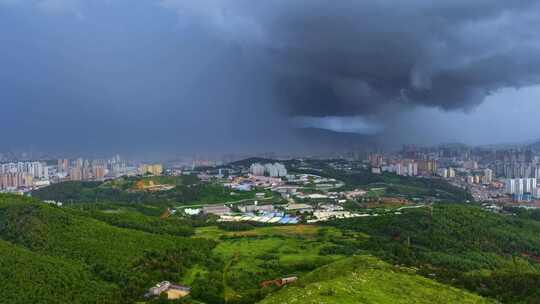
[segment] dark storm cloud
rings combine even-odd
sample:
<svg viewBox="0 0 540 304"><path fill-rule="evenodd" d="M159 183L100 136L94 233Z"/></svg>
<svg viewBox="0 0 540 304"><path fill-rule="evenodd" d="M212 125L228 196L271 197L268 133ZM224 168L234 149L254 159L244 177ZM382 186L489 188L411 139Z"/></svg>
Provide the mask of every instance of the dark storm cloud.
<svg viewBox="0 0 540 304"><path fill-rule="evenodd" d="M158 1L56 1L15 2L0 4L0 43L2 54L0 58L0 97L2 118L0 122L2 128L17 127L3 134L2 148L29 144L60 150L154 150L183 151L243 149L253 149L258 136L266 137L269 130L278 130L268 97L271 93L253 61L262 62L253 50L245 57L237 45L217 40L213 33L194 23L181 24L175 11L162 7ZM262 117L256 117L261 113L267 113Z"/></svg>
<svg viewBox="0 0 540 304"><path fill-rule="evenodd" d="M0 98L3 118L1 128L19 123L19 129L6 137L13 143L26 141L37 130L46 135L33 140L52 145L114 146L129 147L142 143L150 149L166 144L169 149L206 150L276 149L286 150L298 139L294 129L298 124L337 131L363 133L386 132L395 136L407 131L406 126L396 123L413 108L422 106L446 110L469 110L482 103L486 96L502 88L530 86L540 84L540 8L537 1L464 0L444 1L380 1L276 0L255 2L246 0L153 0L130 1L83 0L0 0Z"/></svg>
<svg viewBox="0 0 540 304"><path fill-rule="evenodd" d="M540 83L539 35L531 30L540 26L540 8L536 1L327 1L269 1L255 5L247 1L206 1L208 15L202 15L202 20L224 30L224 35L233 31L232 39L266 49L276 65L274 71L283 106L293 115L308 115L317 116L338 115L379 114L388 104L405 105L426 105L449 110L470 108L482 102L485 96L497 89L510 86L518 87ZM184 1L166 1L178 5L179 9L189 11ZM238 35L245 30L244 24L253 27L247 30L257 35Z"/></svg>

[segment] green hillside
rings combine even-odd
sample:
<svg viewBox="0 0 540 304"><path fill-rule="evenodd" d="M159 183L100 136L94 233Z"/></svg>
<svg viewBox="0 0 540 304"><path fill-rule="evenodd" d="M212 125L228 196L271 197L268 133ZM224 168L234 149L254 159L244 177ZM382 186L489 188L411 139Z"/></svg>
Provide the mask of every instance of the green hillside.
<svg viewBox="0 0 540 304"><path fill-rule="evenodd" d="M402 262L428 261L433 264L443 267L449 267L464 271L487 267L494 268L504 266L496 263L493 258L513 257L520 257L525 253L540 255L540 222L518 218L514 216L495 214L474 206L451 204L439 204L432 207L403 210L402 214L350 219L330 222L327 224L342 229L348 229L365 233L373 237L370 246L370 250L379 250L389 257L397 259Z"/></svg>
<svg viewBox="0 0 540 304"><path fill-rule="evenodd" d="M119 289L116 285L102 281L83 264L49 256L34 253L28 250L10 244L0 239L0 287L1 303L19 304L30 303L116 303L120 302Z"/></svg>
<svg viewBox="0 0 540 304"><path fill-rule="evenodd" d="M260 304L290 304L299 303L306 304L313 303L322 304L326 303L369 304L426 303L457 303L461 304L474 303L492 303L476 295L438 283L414 274L413 272L404 268L397 268L370 256L354 256L319 268L300 279L298 283L284 288L280 291L267 297Z"/></svg>
<svg viewBox="0 0 540 304"><path fill-rule="evenodd" d="M270 280L292 274L300 275L344 257L339 255L329 255L321 254L321 249L332 244L323 236L320 227L308 225L260 227L245 231L226 231L214 226L197 228L196 237L215 239L218 243L213 252L214 257L225 261L220 265L211 265L207 263L194 267L185 281L210 282L211 278L207 274L219 273L220 281L211 283L216 290L213 295L208 291L201 292L200 297L208 303L231 303L242 304L253 303L264 298L265 295L273 291L272 289L262 289L260 285L261 281ZM344 238L337 229L324 229L328 235Z"/></svg>
<svg viewBox="0 0 540 304"><path fill-rule="evenodd" d="M151 204L160 203L164 205L175 206L181 204L196 204L219 203L244 199L254 198L255 192L233 191L217 183L208 183L200 181L196 176L159 176L155 177L126 177L104 182L70 181L55 184L33 191L32 196L44 200L54 200L66 203L81 203L108 202L134 204ZM147 185L151 183L157 185L166 185L173 188L160 191L148 191L138 188L138 184Z"/></svg>
<svg viewBox="0 0 540 304"><path fill-rule="evenodd" d="M384 192L385 196L389 196L402 197L412 199L421 199L430 201L461 202L472 200L472 196L468 191L452 185L446 181L439 179L420 178L405 176L400 176L392 173L384 172L381 174L375 174L368 170L361 168L356 168L350 171L345 171L334 169L325 161L309 160L299 168L289 168L292 173L303 173L319 175L325 177L336 179L346 183L342 190L360 188L366 189L375 188L384 188ZM306 169L302 166L307 166L311 169Z"/></svg>
<svg viewBox="0 0 540 304"><path fill-rule="evenodd" d="M540 291L537 287L540 282L540 264L535 256L540 256L540 222L521 218L516 216L496 214L474 206L453 204L439 204L429 208L403 210L403 214L341 220L328 223L336 228L366 233L371 236L368 241L353 249L365 251L389 261L419 268L420 273L431 278L493 298L506 303L539 303Z"/></svg>
<svg viewBox="0 0 540 304"><path fill-rule="evenodd" d="M115 203L102 203L56 207L28 197L0 194L0 279L6 282L0 291L7 303L128 303L148 301L141 297L149 287L160 281L169 280L192 287L191 296L183 301L201 301L206 304L252 304L264 299L264 303L485 303L480 296L506 303L539 304L540 266L537 260L540 250L540 222L527 215L512 216L491 213L470 205L437 205L368 217L338 220L322 225L300 225L249 227L219 224L204 218L159 218L164 207L160 205L144 205L142 209ZM300 281L281 290L277 287L261 288L261 282L292 275L300 276Z"/></svg>
<svg viewBox="0 0 540 304"><path fill-rule="evenodd" d="M179 281L189 265L206 260L216 243L210 240L175 237L170 235L158 235L135 230L118 228L97 220L80 215L72 209L54 207L14 196L0 196L0 238L30 250L39 255L45 255L86 265L100 280L115 283L121 290L124 298L133 300L141 297L147 288L162 280Z"/></svg>

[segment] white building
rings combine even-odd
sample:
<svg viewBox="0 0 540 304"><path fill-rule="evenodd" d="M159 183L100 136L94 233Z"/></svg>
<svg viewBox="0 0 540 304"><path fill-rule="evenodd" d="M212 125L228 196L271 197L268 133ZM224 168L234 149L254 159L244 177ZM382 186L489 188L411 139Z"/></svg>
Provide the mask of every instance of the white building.
<svg viewBox="0 0 540 304"><path fill-rule="evenodd" d="M265 169L265 173L266 173L271 177L278 177L279 175L277 167L276 167L272 164L266 164L264 165Z"/></svg>
<svg viewBox="0 0 540 304"><path fill-rule="evenodd" d="M250 166L250 173L256 176L262 176L266 174L271 177L284 177L287 175L287 171L285 166L284 165L280 163L276 163L272 164L270 163L263 165L262 165L258 163L255 163Z"/></svg>
<svg viewBox="0 0 540 304"><path fill-rule="evenodd" d="M197 215L201 213L201 209L199 208L186 208L183 210L186 215L191 215L189 216Z"/></svg>
<svg viewBox="0 0 540 304"><path fill-rule="evenodd" d="M13 173L26 173L30 175L34 178L41 179L48 179L48 167L44 163L35 161L33 162L24 162L12 163L0 164L0 174Z"/></svg>
<svg viewBox="0 0 540 304"><path fill-rule="evenodd" d="M484 183L489 184L493 181L493 171L490 169L485 169L484 172Z"/></svg>
<svg viewBox="0 0 540 304"><path fill-rule="evenodd" d="M263 176L265 172L265 166L262 165L258 163L255 163L250 166L250 173L256 176Z"/></svg>
<svg viewBox="0 0 540 304"><path fill-rule="evenodd" d="M525 193L537 194L537 178L517 178L515 179L507 179L505 182L505 186L506 193L511 194L523 195Z"/></svg>
<svg viewBox="0 0 540 304"><path fill-rule="evenodd" d="M382 166L382 171L388 172L392 172L398 175L403 176L414 176L418 175L418 164L415 162L411 160L406 159L398 162L394 164L390 164L385 166Z"/></svg>
<svg viewBox="0 0 540 304"><path fill-rule="evenodd" d="M279 163L275 163L274 165L277 169L277 172L279 177L283 177L287 176L287 170L285 166L283 164Z"/></svg>

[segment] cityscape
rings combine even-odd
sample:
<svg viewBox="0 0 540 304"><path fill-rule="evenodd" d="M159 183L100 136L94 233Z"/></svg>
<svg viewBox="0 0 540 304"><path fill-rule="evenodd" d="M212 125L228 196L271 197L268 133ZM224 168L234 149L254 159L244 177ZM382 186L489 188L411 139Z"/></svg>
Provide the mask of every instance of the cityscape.
<svg viewBox="0 0 540 304"><path fill-rule="evenodd" d="M540 30L540 1L365 0L345 1L311 0L0 0L0 304L459 304L540 304L540 119Z"/></svg>
<svg viewBox="0 0 540 304"><path fill-rule="evenodd" d="M374 174L388 173L403 176L428 179L443 179L454 185L470 192L474 201L499 205L512 204L521 204L531 207L540 207L540 189L537 184L540 177L540 154L526 146L494 148L472 147L461 144L450 144L431 147L424 147L412 145L405 145L398 152L375 153L348 153L342 158L354 166L360 166ZM27 160L0 163L0 192L26 194L34 190L56 183L68 181L105 181L126 176L159 175L180 175L186 172L196 172L200 174L217 173L206 177L223 177L223 169L216 171L218 167L226 165L223 160L204 160L198 159L183 163L171 162L169 166L161 162L139 162L122 159L118 154L108 159L89 159ZM287 170L282 163L266 164L254 163L248 168L251 176L277 178L274 183L280 183L279 178L287 176ZM235 189L252 190L246 185L235 185Z"/></svg>

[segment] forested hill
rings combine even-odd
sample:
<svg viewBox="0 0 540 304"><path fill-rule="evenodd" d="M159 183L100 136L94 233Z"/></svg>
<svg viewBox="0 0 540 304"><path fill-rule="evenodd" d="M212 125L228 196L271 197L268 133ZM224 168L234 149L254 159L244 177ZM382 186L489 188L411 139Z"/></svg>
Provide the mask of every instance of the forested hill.
<svg viewBox="0 0 540 304"><path fill-rule="evenodd" d="M223 304L284 303L488 303L492 300L510 304L540 303L540 224L534 212L496 214L468 204L436 204L373 216L332 221L324 225L228 225L208 216L185 218L173 215L168 218L160 218L162 205L136 205L109 203L91 203L57 207L29 197L0 194L0 281L5 283L0 287L1 303L155 303L161 299L150 300L143 297L148 288L165 279L192 287L192 295L180 301L187 303ZM275 286L261 287L261 282L292 275L298 276L298 281L281 289Z"/></svg>
<svg viewBox="0 0 540 304"><path fill-rule="evenodd" d="M254 197L254 193L246 192L232 191L216 183L203 183L195 176L190 175L186 176L163 176L141 177L126 177L104 182L92 182L70 181L55 184L31 192L34 197L44 200L53 200L65 203L82 203L105 202L128 203L134 204L141 203L159 203L173 205L204 203L214 203L231 201ZM158 191L148 191L141 187L150 184L155 185L161 185L168 188Z"/></svg>
<svg viewBox="0 0 540 304"><path fill-rule="evenodd" d="M178 281L188 268L197 263L207 262L215 242L210 240L178 237L167 235L151 234L137 230L117 228L103 222L81 215L66 208L58 208L36 201L18 196L0 195L0 231L2 258L0 265L0 281L11 280L10 287L17 285L29 290L29 298L25 297L23 292L14 287L14 293L8 293L13 299L7 303L28 303L29 299L37 297L34 293L40 290L44 291L41 300L35 303L62 303L71 302L66 298L77 299L72 303L118 303L120 297L124 303L132 303L141 298L147 288L163 280ZM31 264L15 268L13 263L24 263L31 260ZM38 274L32 279L25 279L34 271ZM93 293L90 288L96 289Z"/></svg>
<svg viewBox="0 0 540 304"><path fill-rule="evenodd" d="M1 281L0 288L0 303L89 303L120 303L122 299L118 285L104 281L89 269L88 264L33 252L29 250L2 240L0 240L0 277Z"/></svg>
<svg viewBox="0 0 540 304"><path fill-rule="evenodd" d="M478 207L458 204L436 204L432 207L407 210L399 215L350 219L330 222L331 226L365 233L371 236L368 242L362 245L362 249L366 250L390 262L419 268L421 273L429 277L494 298L507 303L539 303L540 295L540 233L540 222L508 214L503 215L486 211Z"/></svg>

